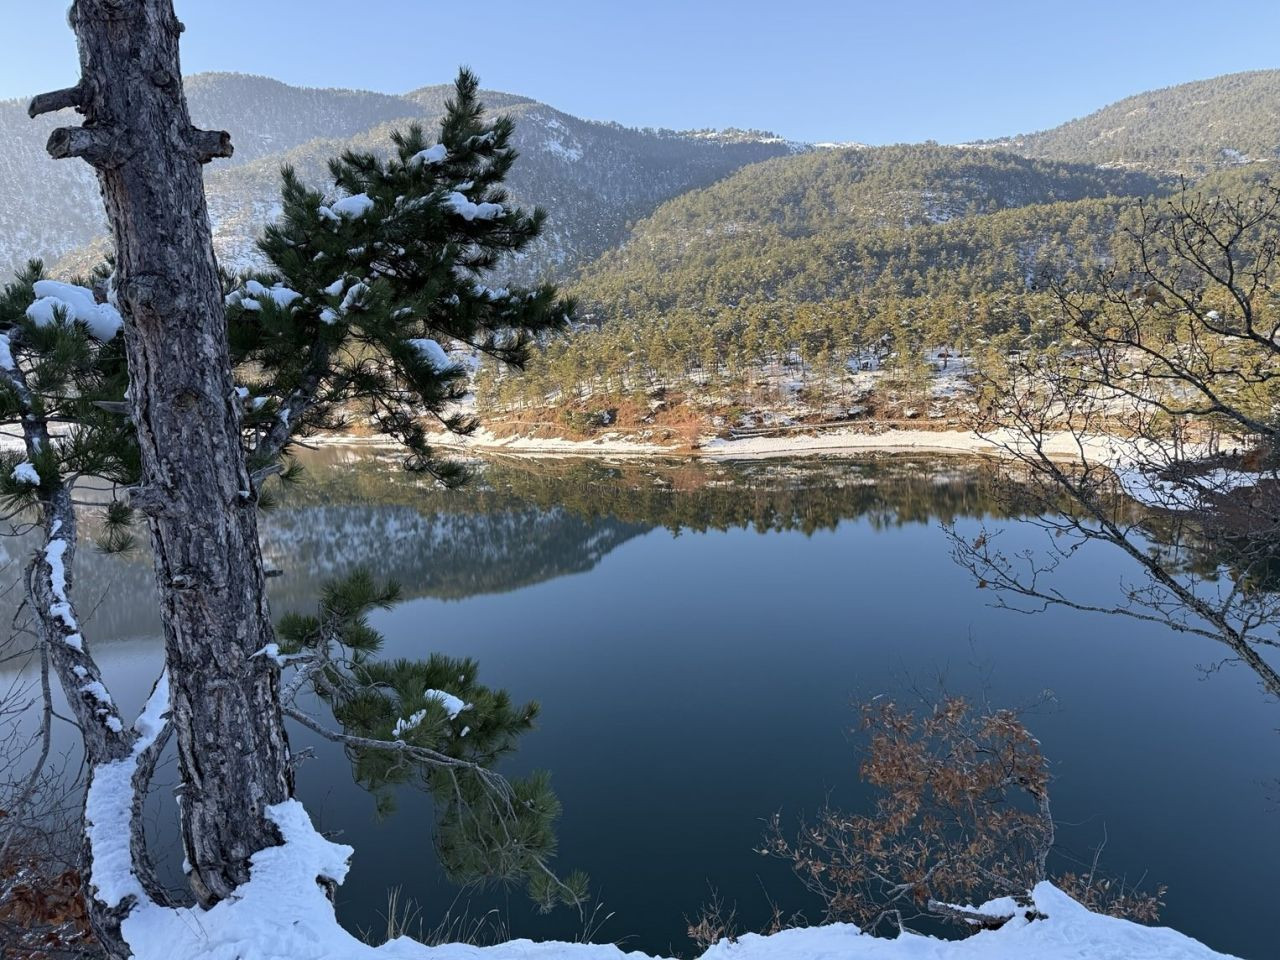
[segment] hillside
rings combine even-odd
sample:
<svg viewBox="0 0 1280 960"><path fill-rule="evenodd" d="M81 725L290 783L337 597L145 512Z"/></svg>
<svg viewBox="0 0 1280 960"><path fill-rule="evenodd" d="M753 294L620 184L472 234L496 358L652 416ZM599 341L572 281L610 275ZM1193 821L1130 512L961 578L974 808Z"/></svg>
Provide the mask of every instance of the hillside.
<svg viewBox="0 0 1280 960"><path fill-rule="evenodd" d="M1002 152L924 145L823 151L753 165L708 188L675 198L637 226L625 244L585 270L575 290L589 307L607 316L673 308L779 300L822 301L869 292L900 295L1026 288L1042 270L1078 266L1098 255L1123 199L1164 191L1168 182L1143 173L1027 159Z"/></svg>
<svg viewBox="0 0 1280 960"><path fill-rule="evenodd" d="M70 110L29 120L26 100L0 100L0 131L7 148L0 156L0 276L34 255L51 260L105 234L105 222L92 170L84 163L51 161L44 148L52 128L80 121ZM320 130L336 137L349 136L406 113L403 99L363 91L301 89L265 78L230 74L202 74L187 79L186 86L194 122L205 127L223 126L234 130L235 157L218 163L220 169L248 164L259 158L290 149L317 136Z"/></svg>
<svg viewBox="0 0 1280 960"><path fill-rule="evenodd" d="M490 108L512 114L518 122L515 143L522 156L510 179L511 193L520 203L545 206L551 213L547 234L510 272L519 279L564 272L622 240L629 222L646 216L662 202L682 192L707 185L747 164L789 152L793 148L773 137L732 132L726 135L630 129L614 124L583 121L530 99L507 94L485 93ZM198 126L230 130L237 150L233 160L210 165L206 174L216 247L225 265L235 269L252 263L254 238L275 207L281 163L292 163L309 178L321 179L327 159L344 149L382 149L392 128L416 121L430 126L440 117L449 86L426 87L398 97L361 91L296 88L267 78L230 74L204 74L187 79L192 116ZM81 249L106 232L95 185L87 165L49 160L43 148L51 128L74 120L71 112L29 120L24 101L0 101L0 132L9 146L0 160L0 273L7 273L33 255L52 260ZM70 258L64 266L72 270L93 264L101 249Z"/></svg>
<svg viewBox="0 0 1280 960"><path fill-rule="evenodd" d="M1133 171L1021 158L997 151L924 145L817 153L756 164L710 187L670 201L634 228L629 241L585 269L574 286L585 322L570 337L549 342L520 379L482 371L477 396L500 430L554 421L575 437L621 429L645 440L668 442L697 433L693 424L738 430L867 418L952 422L967 390L966 359L999 343L1043 342L1057 309L1049 282L1078 280L1111 260L1116 228L1140 200L1169 192L1177 181ZM1239 195L1264 175L1265 167L1250 165L1212 173L1197 188Z"/></svg>
<svg viewBox="0 0 1280 960"><path fill-rule="evenodd" d="M770 225L793 237L833 229L904 227L940 223L966 216L1031 204L1150 192L1158 181L1144 174L1077 165L1036 161L1012 154L926 144L829 149L753 166L708 189L663 206L644 228L651 232L683 232L713 218L722 224L725 234Z"/></svg>
<svg viewBox="0 0 1280 960"><path fill-rule="evenodd" d="M541 205L550 212L546 233L506 273L523 281L548 273L560 277L622 241L629 223L649 215L662 201L713 182L746 164L778 155L789 148L777 142L712 138L661 131L641 131L610 124L584 121L529 99L486 94L486 102L517 120L513 142L520 155L508 181L511 196L524 205ZM241 268L252 262L257 232L276 207L281 163L291 163L308 181L323 182L328 159L345 149L385 151L391 130L412 121L435 125L450 88L432 86L407 96L404 117L378 124L351 137L317 139L237 167L213 170L207 176L210 207L220 257L226 266Z"/></svg>
<svg viewBox="0 0 1280 960"><path fill-rule="evenodd" d="M989 145L1031 156L1103 164L1118 164L1195 175L1221 167L1280 158L1280 69L1231 74L1137 94L1105 107L1089 115L1042 132L1013 137Z"/></svg>

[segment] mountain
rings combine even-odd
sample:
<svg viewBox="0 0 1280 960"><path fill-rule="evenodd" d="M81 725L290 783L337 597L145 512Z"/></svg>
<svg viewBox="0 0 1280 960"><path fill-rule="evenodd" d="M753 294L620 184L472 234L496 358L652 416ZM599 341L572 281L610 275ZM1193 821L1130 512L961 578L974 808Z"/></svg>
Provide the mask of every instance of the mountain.
<svg viewBox="0 0 1280 960"><path fill-rule="evenodd" d="M1146 92L1123 99L1091 114L1043 132L1014 137L990 144L1033 157L1118 165L1195 175L1226 166L1280 159L1280 70L1262 70L1232 74Z"/></svg>
<svg viewBox="0 0 1280 960"><path fill-rule="evenodd" d="M53 128L80 122L71 110L29 119L25 100L0 100L0 135L7 147L0 155L0 277L33 256L52 260L105 234L106 227L94 174L84 162L50 160L44 146ZM406 114L403 98L351 90L319 90L296 88L265 78L225 74L207 74L190 77L186 83L190 107L197 124L210 128L222 124L235 130L235 156L212 169L241 166L315 138L321 130L334 137L350 136L377 124Z"/></svg>
<svg viewBox="0 0 1280 960"><path fill-rule="evenodd" d="M1096 247L1114 223L1112 198L1156 195L1171 186L1170 171L1201 176L1225 170L1266 171L1280 152L1280 71L1254 71L1143 93L1048 131L970 147L826 145L811 150L758 131L640 130L578 119L526 97L490 91L486 102L517 119L515 142L522 155L511 174L511 193L520 204L545 206L551 214L545 236L505 270L515 281L585 272L577 293L611 312L782 298L812 300L861 292L956 289L1023 283L1054 258L1076 262L1086 234ZM230 129L237 147L235 158L209 166L206 176L217 249L224 265L237 270L255 263L255 236L277 210L278 170L286 162L314 182L323 182L326 160L346 148L384 150L391 130L413 121L433 125L451 88L435 85L395 96L362 91L296 88L264 77L207 73L187 80L193 116L200 126ZM69 114L29 121L22 101L0 102L0 132L10 147L0 157L0 275L34 254L56 260L61 272L82 271L99 260L106 246L85 247L105 232L93 177L83 163L49 161L42 147L51 127L76 120Z"/></svg>
<svg viewBox="0 0 1280 960"><path fill-rule="evenodd" d="M575 290L589 309L627 316L673 308L778 300L818 301L869 292L915 295L948 287L965 290L1022 286L1050 261L1091 259L1095 242L1108 236L1120 198L1145 196L1165 191L1169 181L1141 172L1025 158L996 150L919 145L818 151L752 165L709 187L672 199L635 227L626 243L587 268Z"/></svg>
<svg viewBox="0 0 1280 960"><path fill-rule="evenodd" d="M508 270L509 277L524 281L548 273L560 276L622 240L629 223L648 215L663 201L687 190L705 186L749 163L792 152L796 148L771 135L740 131L678 133L581 120L525 97L488 91L484 96L491 109L511 114L518 121L514 143L521 154L510 179L510 193L520 204L545 206L551 214L545 237ZM200 127L230 130L237 150L233 159L208 166L206 180L217 248L224 265L237 270L255 262L254 237L276 208L280 165L291 162L307 178L323 183L326 159L346 149L385 150L390 130L416 121L431 128L443 112L450 86L425 87L399 97L362 91L296 88L268 78L231 74L203 74L186 79L193 121ZM106 232L93 175L84 163L49 160L43 148L51 128L79 121L71 111L29 120L24 100L0 101L0 133L9 148L0 156L0 276L34 255L50 261L80 250L64 264L69 271L92 265L106 246L82 250Z"/></svg>
<svg viewBox="0 0 1280 960"><path fill-rule="evenodd" d="M747 138L731 131L722 136L630 129L614 124L584 121L530 99L498 94L484 94L491 108L512 116L517 123L513 142L520 155L508 180L509 191L518 204L544 206L550 214L544 235L505 270L507 276L523 282L546 274L562 277L621 241L629 224L651 213L661 202L688 190L707 185L745 165L791 151L788 145L772 137ZM223 263L236 268L252 263L256 234L275 209L281 163L291 163L308 181L323 182L328 158L348 148L379 152L386 149L392 129L412 121L435 125L453 88L438 85L406 94L404 116L345 138L318 139L237 167L212 171L207 178L215 237Z"/></svg>

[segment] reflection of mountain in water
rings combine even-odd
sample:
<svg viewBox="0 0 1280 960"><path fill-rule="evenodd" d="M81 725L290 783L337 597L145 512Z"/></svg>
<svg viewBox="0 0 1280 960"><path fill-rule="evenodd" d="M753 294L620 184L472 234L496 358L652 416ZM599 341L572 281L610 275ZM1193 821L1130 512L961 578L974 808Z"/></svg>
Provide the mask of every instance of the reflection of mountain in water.
<svg viewBox="0 0 1280 960"><path fill-rule="evenodd" d="M305 480L285 492L281 505L263 514L262 533L266 564L284 572L270 583L276 611L312 609L322 583L360 567L400 583L407 597L458 598L513 590L566 575L588 571L613 549L655 527L698 530L741 528L811 532L859 517L877 527L988 513L996 508L990 466L965 460L882 458L849 461L731 464L696 463L614 465L582 460L491 464L465 489L445 492L398 468L392 458L330 448L307 455ZM141 547L126 555L105 556L85 542L77 556L74 589L91 637L100 641L158 635L160 631L149 553ZM14 579L36 540L28 537L0 540L0 547L9 557L8 575ZM0 597L0 616L12 618L17 590Z"/></svg>
<svg viewBox="0 0 1280 960"><path fill-rule="evenodd" d="M127 554L104 555L90 542L82 541L77 553L72 585L81 620L90 639L124 639L159 634L161 629L149 550L137 549ZM6 561L0 573L0 584L11 588L0 597L0 622L7 624L12 621L22 596L19 582L22 568L39 545L39 538L30 534L20 537L0 537L0 548Z"/></svg>
<svg viewBox="0 0 1280 960"><path fill-rule="evenodd" d="M481 513L423 513L411 506L358 504L277 508L271 512L262 538L267 565L285 571L274 592L284 608L310 605L319 583L363 566L379 578L397 580L409 596L459 598L484 593L503 592L592 568L608 552L647 528L609 518L587 519L561 508L514 507Z"/></svg>

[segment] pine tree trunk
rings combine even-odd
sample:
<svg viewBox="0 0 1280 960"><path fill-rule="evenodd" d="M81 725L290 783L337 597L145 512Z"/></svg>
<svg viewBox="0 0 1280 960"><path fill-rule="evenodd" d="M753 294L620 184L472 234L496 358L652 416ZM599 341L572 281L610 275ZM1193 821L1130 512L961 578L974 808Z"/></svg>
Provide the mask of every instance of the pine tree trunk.
<svg viewBox="0 0 1280 960"><path fill-rule="evenodd" d="M240 440L240 414L229 367L223 306L200 169L211 157L230 155L229 135L193 129L181 83L177 40L182 30L170 0L75 0L69 18L79 44L82 78L76 87L35 98L31 114L73 105L86 115L84 126L56 130L48 143L52 157L81 157L96 168L115 243L117 300L123 313L131 379L130 398L142 453L143 486L135 500L148 517L163 619L182 786L183 839L196 898L207 905L223 898L248 876L248 857L278 840L262 809L291 795L292 783L276 673L267 658L250 656L273 639L257 530L256 508Z"/></svg>

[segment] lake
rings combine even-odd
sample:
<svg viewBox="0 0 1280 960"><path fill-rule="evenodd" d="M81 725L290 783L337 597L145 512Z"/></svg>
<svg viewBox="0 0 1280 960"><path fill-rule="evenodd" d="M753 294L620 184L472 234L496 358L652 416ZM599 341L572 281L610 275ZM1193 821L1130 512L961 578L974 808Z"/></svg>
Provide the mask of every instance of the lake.
<svg viewBox="0 0 1280 960"><path fill-rule="evenodd" d="M598 911L595 936L649 952L692 952L685 924L716 891L747 929L764 925L773 905L818 920L822 914L783 864L756 854L765 819L777 810L792 824L824 803L864 809L870 796L857 780L856 704L880 693L902 699L940 688L1005 707L1043 702L1025 717L1054 766L1053 801L1065 854L1086 860L1101 841L1109 873L1168 885L1163 921L1219 949L1250 958L1274 957L1278 926L1266 900L1280 885L1280 713L1242 668L1201 671L1219 652L1205 641L1144 624L1063 610L1028 616L1000 609L951 558L944 522L972 538L984 523L1004 529L1006 551L1043 536L1004 514L990 463L962 459L885 457L801 462L613 464L568 460L494 462L470 488L448 493L398 469L394 456L326 447L306 456L307 476L263 522L275 611L311 610L323 579L363 565L404 585L405 600L372 620L388 637L386 656L420 656L434 650L478 660L481 681L542 704L541 718L503 771L549 770L563 806L558 867L587 871ZM319 825L357 848L352 871L339 896L340 915L353 928L381 931L391 886L421 906L423 927L433 928L449 910L462 927L496 922L513 936L573 938L584 926L574 910L536 916L520 890L459 891L443 878L433 856L430 801L404 788L392 814L380 817L341 753L298 730L293 747L316 749L299 773L299 791ZM87 632L120 700L140 703L160 660L147 557L102 557L85 550L77 587L83 609L97 605ZM1062 585L1087 596L1111 596L1133 562L1101 546L1084 552L1062 575Z"/></svg>

